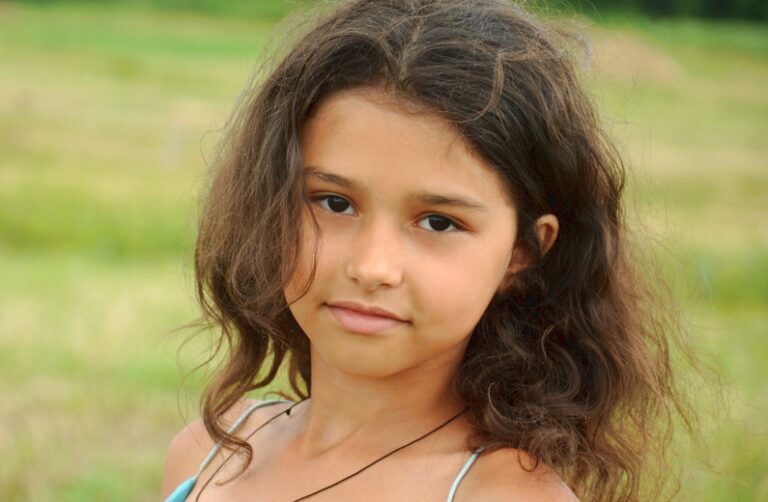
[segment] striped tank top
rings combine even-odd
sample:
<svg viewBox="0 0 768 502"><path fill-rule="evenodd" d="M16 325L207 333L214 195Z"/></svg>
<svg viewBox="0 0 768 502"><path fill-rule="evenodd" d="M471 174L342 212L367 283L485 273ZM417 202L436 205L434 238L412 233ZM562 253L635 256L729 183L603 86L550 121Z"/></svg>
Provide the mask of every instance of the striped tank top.
<svg viewBox="0 0 768 502"><path fill-rule="evenodd" d="M203 461L195 475L182 482L164 502L184 502L193 490L200 475L213 459L221 448L221 444L217 443ZM460 483L479 455L486 448L482 447L473 452L458 473L452 485L447 498L447 502L453 502L457 490ZM291 403L291 401L277 399L255 403L244 412L235 422L230 428L228 432L231 434L249 417L252 412L261 407L279 403Z"/></svg>

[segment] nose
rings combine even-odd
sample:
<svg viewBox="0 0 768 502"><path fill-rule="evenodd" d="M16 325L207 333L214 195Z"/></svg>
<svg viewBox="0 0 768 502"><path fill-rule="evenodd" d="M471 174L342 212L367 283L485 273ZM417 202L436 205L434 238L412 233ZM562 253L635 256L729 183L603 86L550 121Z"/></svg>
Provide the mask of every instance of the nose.
<svg viewBox="0 0 768 502"><path fill-rule="evenodd" d="M394 225L381 221L364 223L360 230L354 237L354 242L346 266L346 274L368 291L373 291L382 286L395 287L401 283L403 275L402 237Z"/></svg>

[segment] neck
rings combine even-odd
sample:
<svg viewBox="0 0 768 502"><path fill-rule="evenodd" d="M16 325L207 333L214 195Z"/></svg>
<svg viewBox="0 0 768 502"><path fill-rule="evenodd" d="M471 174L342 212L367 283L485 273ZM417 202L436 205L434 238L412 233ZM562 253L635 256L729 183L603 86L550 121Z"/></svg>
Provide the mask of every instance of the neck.
<svg viewBox="0 0 768 502"><path fill-rule="evenodd" d="M368 378L344 374L322 363L317 354L312 353L312 397L292 411L291 418L295 424L292 446L297 455L307 459L315 458L332 451L352 451L363 454L379 453L424 434L463 410L466 404L452 390L452 380L459 362L434 361L385 378ZM462 427L460 417L451 426Z"/></svg>

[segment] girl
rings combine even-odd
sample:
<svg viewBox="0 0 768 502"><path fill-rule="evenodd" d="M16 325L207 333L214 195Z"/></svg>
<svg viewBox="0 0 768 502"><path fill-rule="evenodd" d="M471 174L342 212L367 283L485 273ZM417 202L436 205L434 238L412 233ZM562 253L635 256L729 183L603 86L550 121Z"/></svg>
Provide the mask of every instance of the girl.
<svg viewBox="0 0 768 502"><path fill-rule="evenodd" d="M202 417L178 433L168 449L162 495L168 500L351 501L514 501L637 500L650 459L659 464L675 410L685 414L670 371L667 316L649 308L651 297L628 246L622 210L623 170L566 56L564 39L552 28L502 0L356 0L343 3L318 19L245 100L221 151L200 227L196 253L196 280L205 319L220 328L228 355L203 396ZM249 400L245 393L270 385L284 367L295 399ZM663 479L642 486L662 489Z"/></svg>

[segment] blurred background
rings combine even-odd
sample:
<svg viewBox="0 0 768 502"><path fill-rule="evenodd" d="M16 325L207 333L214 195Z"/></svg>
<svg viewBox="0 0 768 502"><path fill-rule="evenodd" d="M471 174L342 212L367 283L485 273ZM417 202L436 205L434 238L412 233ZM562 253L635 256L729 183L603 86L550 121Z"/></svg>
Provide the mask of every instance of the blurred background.
<svg viewBox="0 0 768 502"><path fill-rule="evenodd" d="M204 168L229 114L268 41L281 34L283 16L313 2L309 0L141 0L73 2L0 2L0 427L0 501L157 500L167 444L184 423L195 418L204 372L189 373L207 355L204 335L179 349L189 333L172 330L196 316L191 264L199 194L204 178ZM630 212L646 223L649 240L658 240L658 255L677 295L690 333L722 377L726 399L712 406L721 416L705 420L709 457L686 464L681 501L768 501L768 3L763 0L628 0L620 2L595 1L531 3L542 12L578 27L593 41L583 76L632 169L627 193ZM698 388L704 401L713 399L706 388Z"/></svg>

